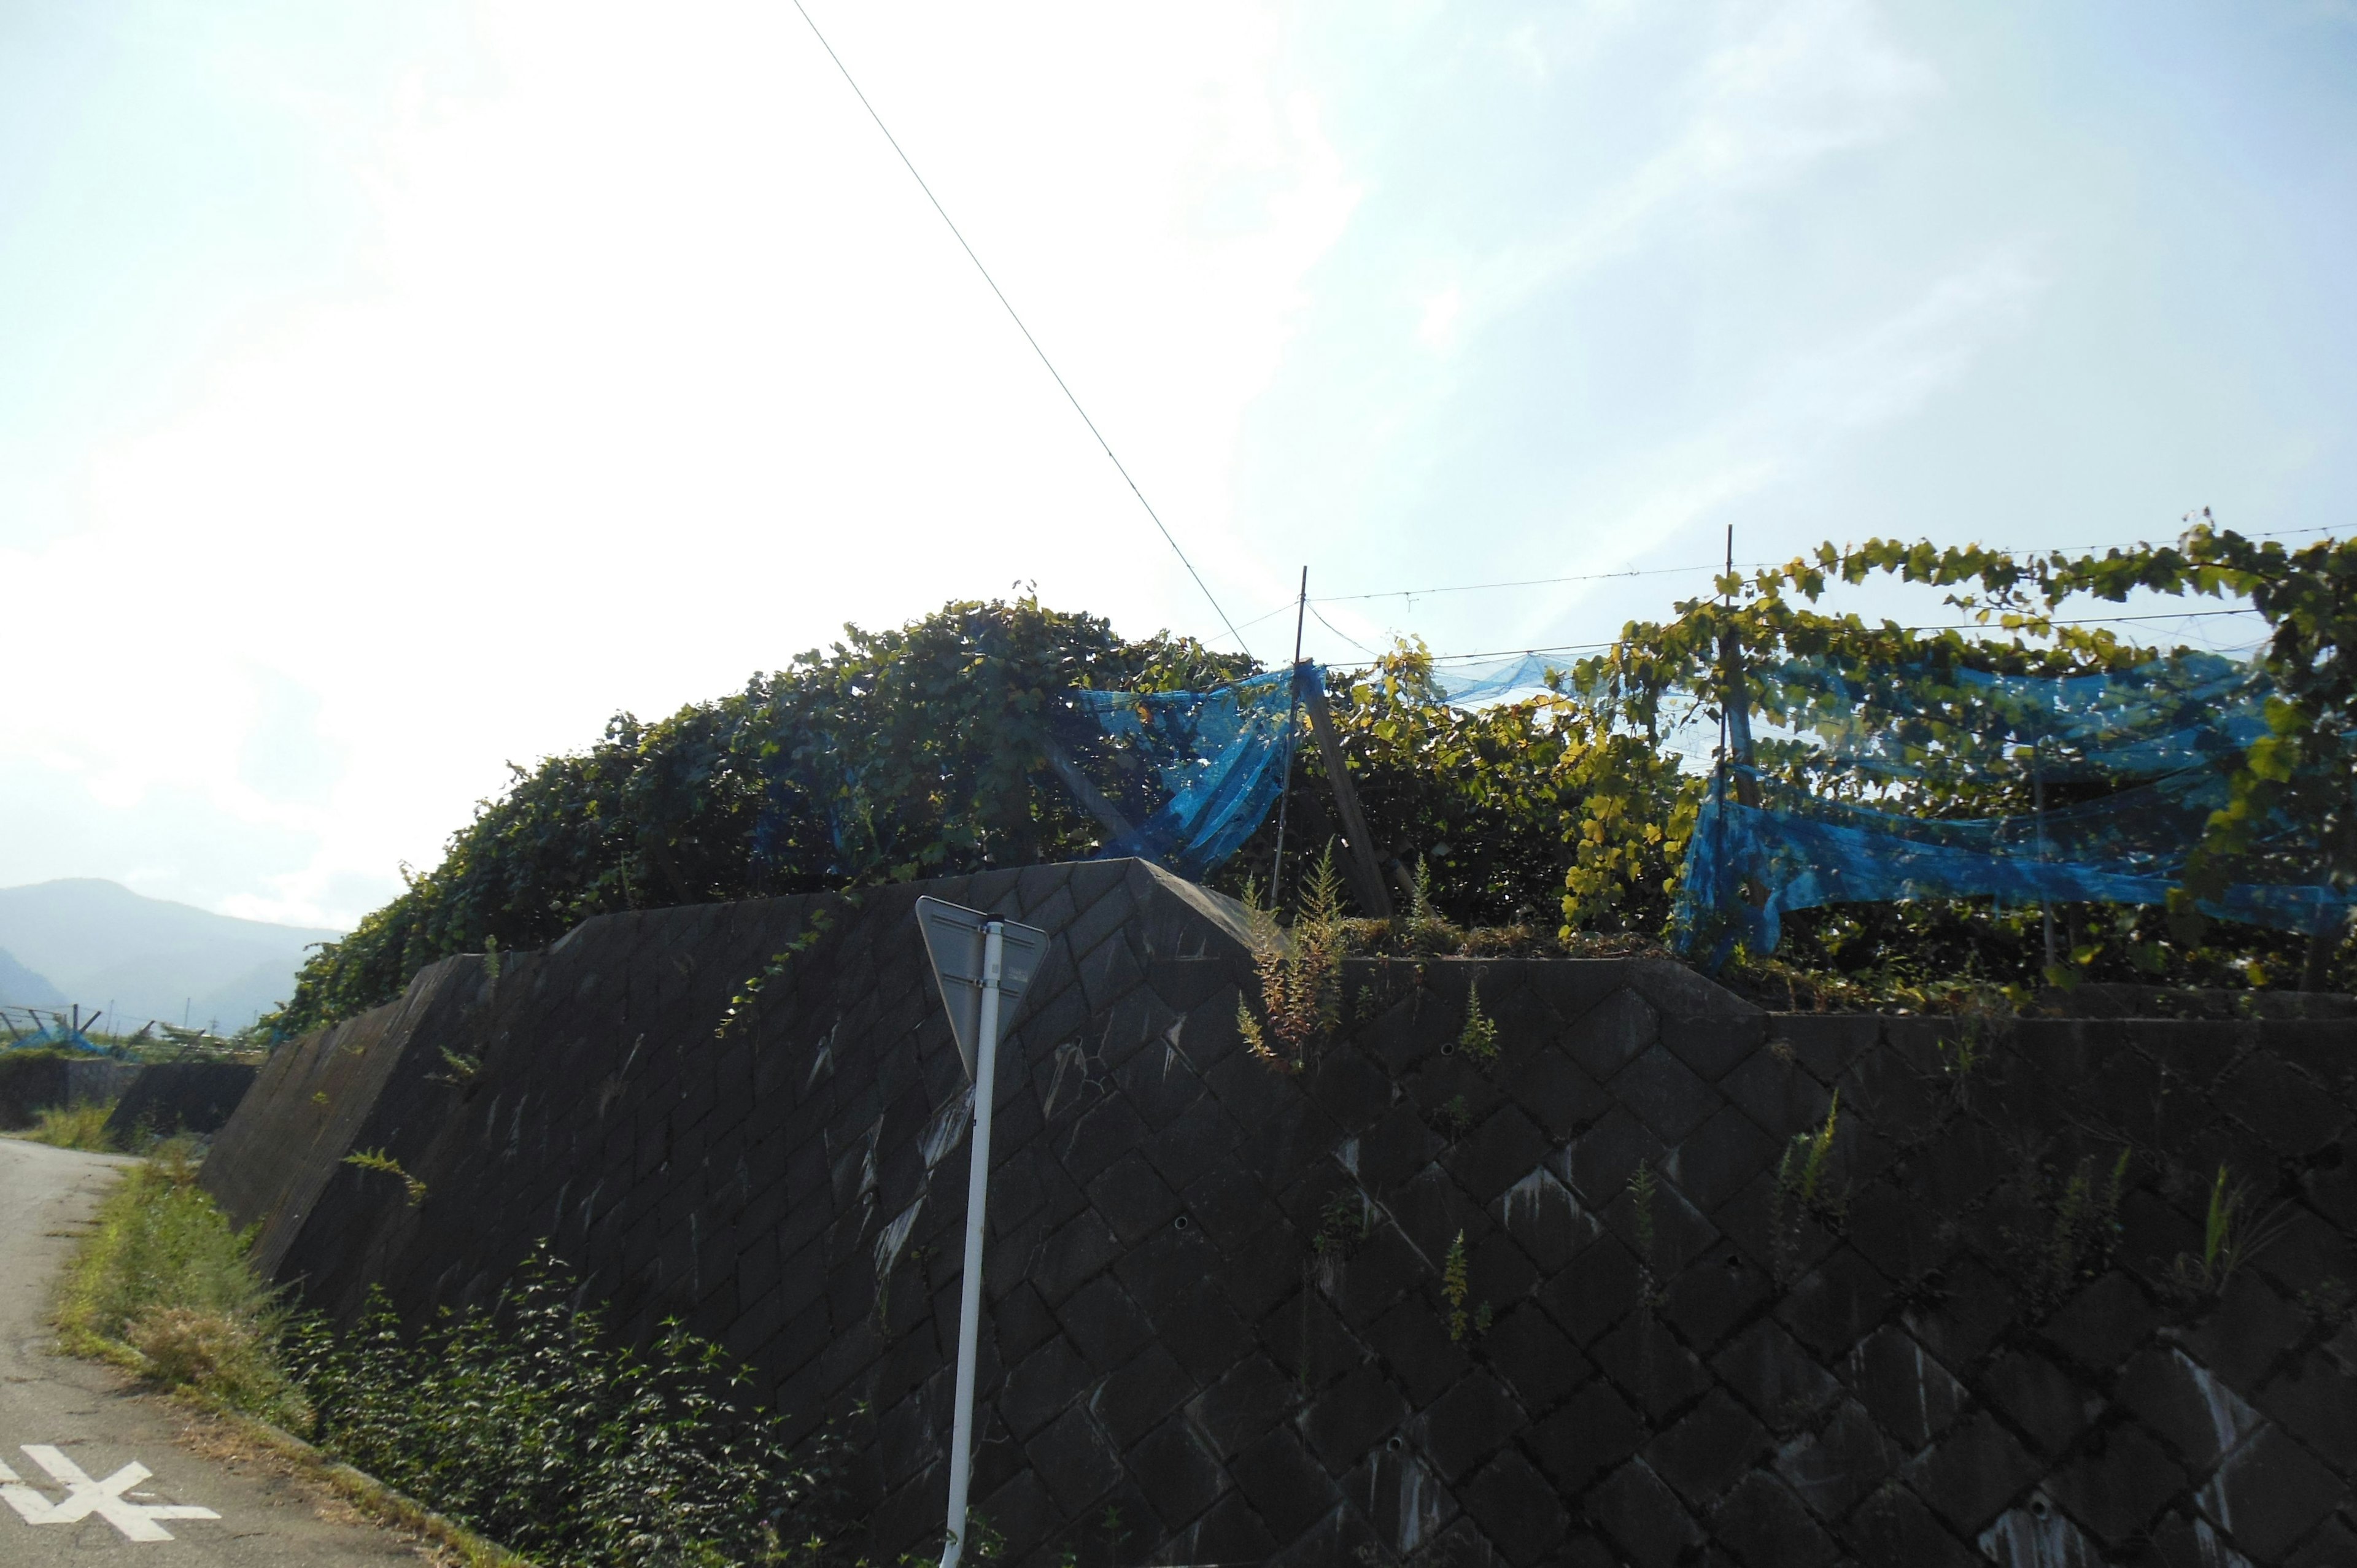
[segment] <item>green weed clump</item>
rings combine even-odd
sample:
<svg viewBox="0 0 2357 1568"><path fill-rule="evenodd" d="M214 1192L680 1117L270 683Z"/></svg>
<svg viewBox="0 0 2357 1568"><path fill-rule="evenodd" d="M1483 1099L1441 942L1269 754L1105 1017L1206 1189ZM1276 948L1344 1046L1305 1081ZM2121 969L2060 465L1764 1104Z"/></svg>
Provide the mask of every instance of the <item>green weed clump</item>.
<svg viewBox="0 0 2357 1568"><path fill-rule="evenodd" d="M29 1140L69 1149L100 1153L119 1152L106 1127L118 1101L79 1101L64 1106L45 1107L37 1112L35 1124L21 1135Z"/></svg>
<svg viewBox="0 0 2357 1568"><path fill-rule="evenodd" d="M587 1568L758 1563L820 1564L847 1561L832 1543L840 1447L828 1436L798 1454L784 1439L780 1420L756 1410L748 1387L718 1346L674 1327L641 1354L615 1345L597 1313L570 1305L577 1282L543 1248L526 1264L498 1311L452 1316L410 1339L380 1293L353 1336L339 1337L308 1320L288 1337L287 1358L314 1410L317 1440L329 1452L533 1559Z"/></svg>
<svg viewBox="0 0 2357 1568"><path fill-rule="evenodd" d="M255 1277L246 1259L252 1233L235 1230L197 1183L187 1140L165 1142L146 1163L131 1168L99 1207L91 1231L63 1274L56 1320L67 1349L131 1364L167 1385L191 1387L228 1406L284 1424L301 1425L304 1401L279 1367L274 1348L285 1317L275 1293Z"/></svg>
<svg viewBox="0 0 2357 1568"><path fill-rule="evenodd" d="M126 1174L104 1201L62 1282L56 1319L66 1349L133 1367L159 1383L310 1435L321 1449L551 1568L709 1568L754 1563L814 1568L854 1562L836 1543L841 1444L827 1433L796 1451L778 1416L763 1412L719 1347L674 1327L643 1353L616 1345L595 1312L573 1307L577 1282L543 1248L494 1311L448 1316L416 1337L405 1336L381 1294L356 1331L342 1335L316 1315L294 1315L250 1264L252 1232L236 1230L198 1185L188 1142L175 1139Z"/></svg>

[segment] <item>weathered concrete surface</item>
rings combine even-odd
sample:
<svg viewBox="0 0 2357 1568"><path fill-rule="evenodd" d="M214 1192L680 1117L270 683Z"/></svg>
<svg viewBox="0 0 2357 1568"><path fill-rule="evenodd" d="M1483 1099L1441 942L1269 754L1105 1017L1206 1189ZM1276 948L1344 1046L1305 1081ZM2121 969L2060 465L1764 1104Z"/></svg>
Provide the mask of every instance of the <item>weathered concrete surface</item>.
<svg viewBox="0 0 2357 1568"><path fill-rule="evenodd" d="M68 1058L41 1055L13 1058L0 1052L0 1130L15 1130L32 1125L42 1109L82 1102L105 1102L124 1094L143 1070L141 1064L105 1058Z"/></svg>
<svg viewBox="0 0 2357 1568"><path fill-rule="evenodd" d="M120 1147L140 1147L136 1140L184 1133L209 1135L220 1130L257 1079L257 1069L250 1065L212 1061L148 1063L130 1080L107 1123L107 1132Z"/></svg>
<svg viewBox="0 0 2357 1568"><path fill-rule="evenodd" d="M418 1561L420 1553L402 1539L357 1521L316 1490L255 1466L193 1454L178 1445L191 1422L166 1401L137 1392L117 1371L53 1354L48 1315L55 1275L124 1159L0 1139L0 1461L53 1504L66 1494L24 1446L54 1447L91 1478L103 1480L135 1461L155 1473L124 1489L133 1506L190 1505L210 1509L220 1519L154 1521L171 1540L135 1541L103 1517L36 1525L0 1503L0 1563L34 1568L93 1563L189 1563L213 1568L377 1568Z"/></svg>
<svg viewBox="0 0 2357 1568"><path fill-rule="evenodd" d="M674 1315L731 1348L799 1423L845 1423L886 1560L939 1528L963 1201L965 1088L909 910L921 890L1029 920L1057 940L1002 1057L976 1500L1018 1562L1223 1563L2332 1563L2357 1560L2348 1477L2357 1461L2356 1167L2348 1161L2357 1025L2306 1020L2047 1019L1975 1029L1941 1021L1764 1014L1675 965L1641 961L1352 961L1337 1038L1288 1075L1241 1048L1235 1010L1253 976L1230 909L1142 865L1114 863L1007 873L845 900L776 900L598 918L542 953L439 964L399 1003L281 1054L219 1140L207 1177L314 1302L349 1316L376 1283L408 1314L492 1299L533 1240L549 1237L634 1339ZM2249 1184L2239 1266L2202 1277L2203 1217L2219 1167ZM382 1150L426 1188L414 1207L401 1179L337 1163L354 1149ZM1497 1054L1466 1049L1469 990L1477 978ZM1447 1286L1461 1237L1463 1299Z"/></svg>

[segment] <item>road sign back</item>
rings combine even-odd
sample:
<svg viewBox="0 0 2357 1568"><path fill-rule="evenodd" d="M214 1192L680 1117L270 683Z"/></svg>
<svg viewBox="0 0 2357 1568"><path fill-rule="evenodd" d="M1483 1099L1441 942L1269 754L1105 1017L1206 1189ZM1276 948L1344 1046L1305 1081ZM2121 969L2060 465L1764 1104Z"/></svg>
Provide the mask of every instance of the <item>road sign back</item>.
<svg viewBox="0 0 2357 1568"><path fill-rule="evenodd" d="M975 1077L984 966L985 929L994 917L925 896L917 901L916 913L963 1061L971 1080ZM1049 934L1038 929L1002 919L1002 954L999 987L1003 1008L1010 1011L1048 955Z"/></svg>

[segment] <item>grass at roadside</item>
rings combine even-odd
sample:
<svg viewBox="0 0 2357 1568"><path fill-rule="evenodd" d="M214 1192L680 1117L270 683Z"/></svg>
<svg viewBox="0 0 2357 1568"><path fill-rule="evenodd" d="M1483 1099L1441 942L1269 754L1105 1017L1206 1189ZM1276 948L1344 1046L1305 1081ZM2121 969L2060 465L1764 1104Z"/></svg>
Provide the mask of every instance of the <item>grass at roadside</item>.
<svg viewBox="0 0 2357 1568"><path fill-rule="evenodd" d="M234 1230L197 1182L188 1143L171 1140L143 1164L130 1167L99 1208L92 1229L64 1273L56 1317L66 1348L122 1362L168 1386L188 1388L230 1409L298 1429L308 1423L308 1410L274 1353L286 1316L275 1294L255 1277L246 1259L251 1235Z"/></svg>
<svg viewBox="0 0 2357 1568"><path fill-rule="evenodd" d="M36 1112L36 1124L20 1134L29 1140L64 1148L100 1153L120 1152L106 1130L117 1101L82 1101L65 1106L44 1107Z"/></svg>
<svg viewBox="0 0 2357 1568"><path fill-rule="evenodd" d="M720 1568L734 1563L850 1564L834 1516L839 1448L829 1435L791 1451L716 1345L677 1331L640 1353L613 1343L595 1312L575 1309L576 1280L544 1252L527 1262L497 1316L469 1310L410 1336L380 1298L356 1333L339 1334L317 1316L294 1313L250 1266L251 1231L238 1232L198 1185L189 1143L175 1139L130 1169L102 1204L61 1283L56 1319L66 1349L111 1360L221 1410L309 1438L324 1478L348 1492L372 1485L382 1497L371 1510L414 1527L418 1511L386 1483L468 1530L483 1530L544 1563L572 1568ZM503 1561L505 1555L471 1539L453 1542L469 1561Z"/></svg>

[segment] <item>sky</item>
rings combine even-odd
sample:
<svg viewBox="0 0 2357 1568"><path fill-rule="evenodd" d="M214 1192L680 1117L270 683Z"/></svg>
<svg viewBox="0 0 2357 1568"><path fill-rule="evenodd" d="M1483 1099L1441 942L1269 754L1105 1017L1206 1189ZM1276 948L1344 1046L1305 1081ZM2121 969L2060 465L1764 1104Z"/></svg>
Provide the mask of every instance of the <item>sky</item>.
<svg viewBox="0 0 2357 1568"><path fill-rule="evenodd" d="M0 885L87 875L243 917L344 927L398 890L519 763L588 745L619 709L651 715L725 693L837 635L1023 588L1138 635L1167 628L1287 657L1296 582L1309 568L1308 653L1343 662L1410 635L1443 655L1581 643L1705 589L1732 526L1739 560L1882 534L2040 548L2170 537L2197 508L2251 533L2337 528L2356 479L2357 10L2345 4L1563 4L1206 0L1189 6L804 0L818 25L1210 588L1198 587L788 0L689 0L662 7L483 0L124 0L102 7L35 0L0 9L0 574L16 626L0 674Z"/></svg>

